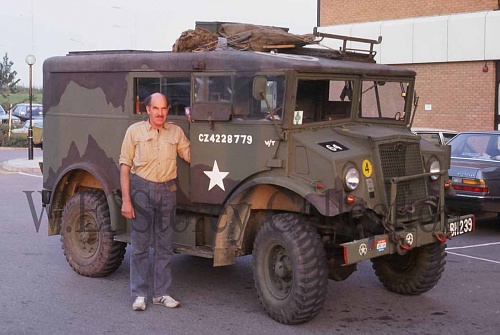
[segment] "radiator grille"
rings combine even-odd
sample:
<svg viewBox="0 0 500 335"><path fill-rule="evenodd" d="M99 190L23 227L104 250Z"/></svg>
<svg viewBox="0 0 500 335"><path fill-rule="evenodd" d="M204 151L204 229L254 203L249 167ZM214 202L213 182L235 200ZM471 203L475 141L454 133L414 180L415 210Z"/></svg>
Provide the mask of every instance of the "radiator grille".
<svg viewBox="0 0 500 335"><path fill-rule="evenodd" d="M379 145L379 150L388 203L390 204L391 196L391 184L388 180L393 177L401 177L419 174L424 172L423 164L421 156L419 143L399 142ZM426 198L427 194L426 183L425 178L419 178L402 182L397 184L396 208L412 204L419 200Z"/></svg>

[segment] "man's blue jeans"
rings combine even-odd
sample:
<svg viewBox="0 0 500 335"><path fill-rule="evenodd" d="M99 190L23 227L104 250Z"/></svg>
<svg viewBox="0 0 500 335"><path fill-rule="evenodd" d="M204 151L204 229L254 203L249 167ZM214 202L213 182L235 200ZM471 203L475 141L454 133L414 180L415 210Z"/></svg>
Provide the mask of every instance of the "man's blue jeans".
<svg viewBox="0 0 500 335"><path fill-rule="evenodd" d="M172 281L171 266L171 260L173 253L173 226L175 218L176 196L175 182L157 183L151 182L131 173L131 198L135 213L135 218L131 220L131 243L130 266L130 277L131 295L147 297L149 292L149 271L150 265L149 256L150 244L154 250L153 272L153 287L152 294L154 298L166 295Z"/></svg>

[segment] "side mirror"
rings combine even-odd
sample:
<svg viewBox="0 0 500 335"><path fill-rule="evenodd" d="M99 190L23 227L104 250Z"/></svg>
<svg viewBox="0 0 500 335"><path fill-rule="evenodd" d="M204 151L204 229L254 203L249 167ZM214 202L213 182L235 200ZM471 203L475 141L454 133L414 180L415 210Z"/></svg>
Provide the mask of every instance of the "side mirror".
<svg viewBox="0 0 500 335"><path fill-rule="evenodd" d="M267 79L264 77L255 77L253 83L253 88L252 92L253 96L255 99L260 101L265 99L267 91Z"/></svg>

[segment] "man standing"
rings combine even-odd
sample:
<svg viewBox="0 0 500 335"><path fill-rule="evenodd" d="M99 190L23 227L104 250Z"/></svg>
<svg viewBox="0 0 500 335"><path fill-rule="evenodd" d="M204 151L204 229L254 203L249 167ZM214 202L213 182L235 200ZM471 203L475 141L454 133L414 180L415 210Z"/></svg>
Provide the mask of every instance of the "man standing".
<svg viewBox="0 0 500 335"><path fill-rule="evenodd" d="M181 128L174 124L165 122L169 108L167 98L162 93L154 93L145 100L146 109L150 119L132 125L127 129L123 142L119 161L120 165L120 179L123 202L121 212L124 217L131 220L131 231L130 282L132 296L136 297L132 307L136 311L145 311L149 287L148 275L149 271L149 250L152 237L154 251L153 276L152 287L153 303L173 308L181 304L166 293L172 281L171 268L171 260L173 252L173 230L172 225L175 218L177 165L176 160L178 155L189 163L190 159L190 152L189 141L184 134Z"/></svg>

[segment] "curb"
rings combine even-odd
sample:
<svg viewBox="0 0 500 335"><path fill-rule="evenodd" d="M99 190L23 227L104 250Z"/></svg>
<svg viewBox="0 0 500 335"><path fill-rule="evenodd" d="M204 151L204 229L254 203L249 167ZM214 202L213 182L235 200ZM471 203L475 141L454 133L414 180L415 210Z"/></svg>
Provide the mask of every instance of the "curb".
<svg viewBox="0 0 500 335"><path fill-rule="evenodd" d="M34 160L22 159L15 159L6 161L1 164L2 168L7 171L16 172L36 172L41 173L40 165L39 163L43 162L42 157L34 157Z"/></svg>

